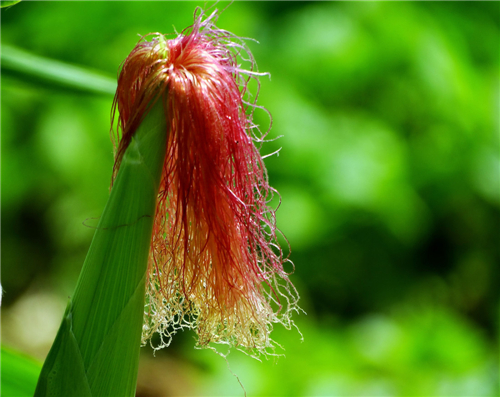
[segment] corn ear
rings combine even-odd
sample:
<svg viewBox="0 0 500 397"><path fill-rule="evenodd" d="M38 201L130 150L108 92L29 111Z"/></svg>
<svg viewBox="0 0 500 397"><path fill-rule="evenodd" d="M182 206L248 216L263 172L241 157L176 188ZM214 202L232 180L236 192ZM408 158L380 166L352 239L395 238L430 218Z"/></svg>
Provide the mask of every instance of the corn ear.
<svg viewBox="0 0 500 397"><path fill-rule="evenodd" d="M124 155L107 203L98 225L80 275L74 295L67 307L61 326L43 367L34 396L58 396L62 397L83 396L135 396L144 307L145 284L149 250L159 184L165 155L167 130L161 98L147 115L138 129Z"/></svg>

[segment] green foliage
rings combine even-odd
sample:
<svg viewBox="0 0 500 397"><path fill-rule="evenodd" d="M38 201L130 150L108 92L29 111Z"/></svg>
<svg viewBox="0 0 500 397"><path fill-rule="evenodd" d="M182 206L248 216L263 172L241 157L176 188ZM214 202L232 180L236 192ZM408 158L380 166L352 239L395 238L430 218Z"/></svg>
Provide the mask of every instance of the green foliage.
<svg viewBox="0 0 500 397"><path fill-rule="evenodd" d="M302 321L298 324L305 337L304 343L296 343L296 335L279 329L274 330L286 349L285 356L253 365L244 354L232 354L228 358L232 371L237 374L245 387L248 395L257 396L479 396L495 396L498 379L495 369L496 354L488 351L488 346L473 325L445 309L403 307L389 314L373 314L349 323L334 321L326 322ZM233 382L224 362L214 363L209 352L193 351L187 354L198 365L210 368L203 376L207 388L202 395L222 394L220 385L226 385L225 396L241 394L239 385ZM300 369L296 367L299 361L303 363Z"/></svg>

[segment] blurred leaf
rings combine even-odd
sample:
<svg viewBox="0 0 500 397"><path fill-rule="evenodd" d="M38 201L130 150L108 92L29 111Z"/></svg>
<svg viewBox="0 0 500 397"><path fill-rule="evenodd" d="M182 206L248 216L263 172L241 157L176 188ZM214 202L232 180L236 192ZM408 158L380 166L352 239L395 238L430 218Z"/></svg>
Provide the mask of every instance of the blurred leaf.
<svg viewBox="0 0 500 397"><path fill-rule="evenodd" d="M6 44L2 44L1 59L1 68L3 76L12 76L16 78L36 84L40 84L53 88L63 89L80 93L87 93L103 95L114 95L116 88L116 84L115 80L84 68L49 59L32 54Z"/></svg>
<svg viewBox="0 0 500 397"><path fill-rule="evenodd" d="M0 8L4 8L12 6L20 2L22 0L14 0L6 1L8 0L4 0L0 1Z"/></svg>
<svg viewBox="0 0 500 397"><path fill-rule="evenodd" d="M33 359L21 353L2 345L1 350L1 386L2 396L7 397L19 397L32 396L34 392L39 374L41 369L41 365Z"/></svg>
<svg viewBox="0 0 500 397"><path fill-rule="evenodd" d="M73 297L67 309L55 341L44 364L35 396L131 396L135 395L144 307L145 283L153 220L166 146L167 130L162 102L160 101L146 117L132 139L125 153L105 209L102 215L88 253Z"/></svg>

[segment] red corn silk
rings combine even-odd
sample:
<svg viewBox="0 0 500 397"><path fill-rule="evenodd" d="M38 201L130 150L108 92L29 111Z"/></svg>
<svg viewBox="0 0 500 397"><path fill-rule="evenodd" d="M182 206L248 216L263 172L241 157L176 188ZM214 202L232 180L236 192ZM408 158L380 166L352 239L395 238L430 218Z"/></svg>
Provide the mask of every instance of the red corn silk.
<svg viewBox="0 0 500 397"><path fill-rule="evenodd" d="M141 40L122 64L112 115L119 111L117 130L113 135L116 148L114 175L133 135L153 104L162 100L166 121L168 138L151 243L143 341L147 341L156 332L163 334L160 347L168 344L163 337L169 337L180 328L189 327L197 330L199 347L208 347L210 342L224 343L258 353L274 347L269 335L273 323L280 322L288 328L292 325L291 312L297 309L298 295L283 267L286 261L276 240L275 212L268 204L275 190L269 185L265 167L255 143L262 142L263 137L252 122L253 111L257 106L246 101L248 81L258 77L253 59L243 40L215 26L217 12L204 19L203 13L195 14L195 24L171 40L160 34L153 34L151 41ZM238 63L244 58L250 63L250 70L244 70Z"/></svg>

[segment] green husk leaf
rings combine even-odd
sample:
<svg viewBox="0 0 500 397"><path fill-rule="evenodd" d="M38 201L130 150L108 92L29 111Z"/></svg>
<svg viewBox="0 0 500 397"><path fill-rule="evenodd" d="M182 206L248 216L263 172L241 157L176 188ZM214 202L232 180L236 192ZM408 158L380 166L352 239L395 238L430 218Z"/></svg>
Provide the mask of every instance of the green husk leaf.
<svg viewBox="0 0 500 397"><path fill-rule="evenodd" d="M49 354L44 364L42 374L47 376L41 376L36 390L47 390L47 395L56 396L64 395L76 397L92 397L79 347L72 330L72 320L71 301L66 310L62 323L51 350L57 353Z"/></svg>
<svg viewBox="0 0 500 397"><path fill-rule="evenodd" d="M120 361L134 363L133 370L137 374L138 359L136 350L128 349L122 345L129 342L123 338L123 324L129 324L138 312L143 312L144 306L144 291L143 287L145 280L143 279L125 308L122 312L120 317L106 335L101 346L88 370L88 377L92 382L91 386L92 390L98 390L100 394L104 396L113 395L115 391L113 385L125 385L128 390L135 390L136 386L136 377L132 376L124 371L120 372L115 369L121 365ZM133 339L134 343L140 343L142 327L134 327L131 331L130 339Z"/></svg>
<svg viewBox="0 0 500 397"><path fill-rule="evenodd" d="M34 396L118 396L122 397L135 395L144 307L145 281L155 207L166 148L167 130L161 99L150 111L135 134L125 153L107 203L94 236L73 297L69 305L57 337L44 365ZM58 373L71 377L76 387L59 377ZM53 375L58 376L55 381L51 381Z"/></svg>
<svg viewBox="0 0 500 397"><path fill-rule="evenodd" d="M86 69L78 66L68 64L36 55L30 53L6 44L2 44L1 54L1 63L2 77L12 77L32 84L41 85L48 88L55 88L78 93L86 93L104 95L114 95L117 84L114 79Z"/></svg>

